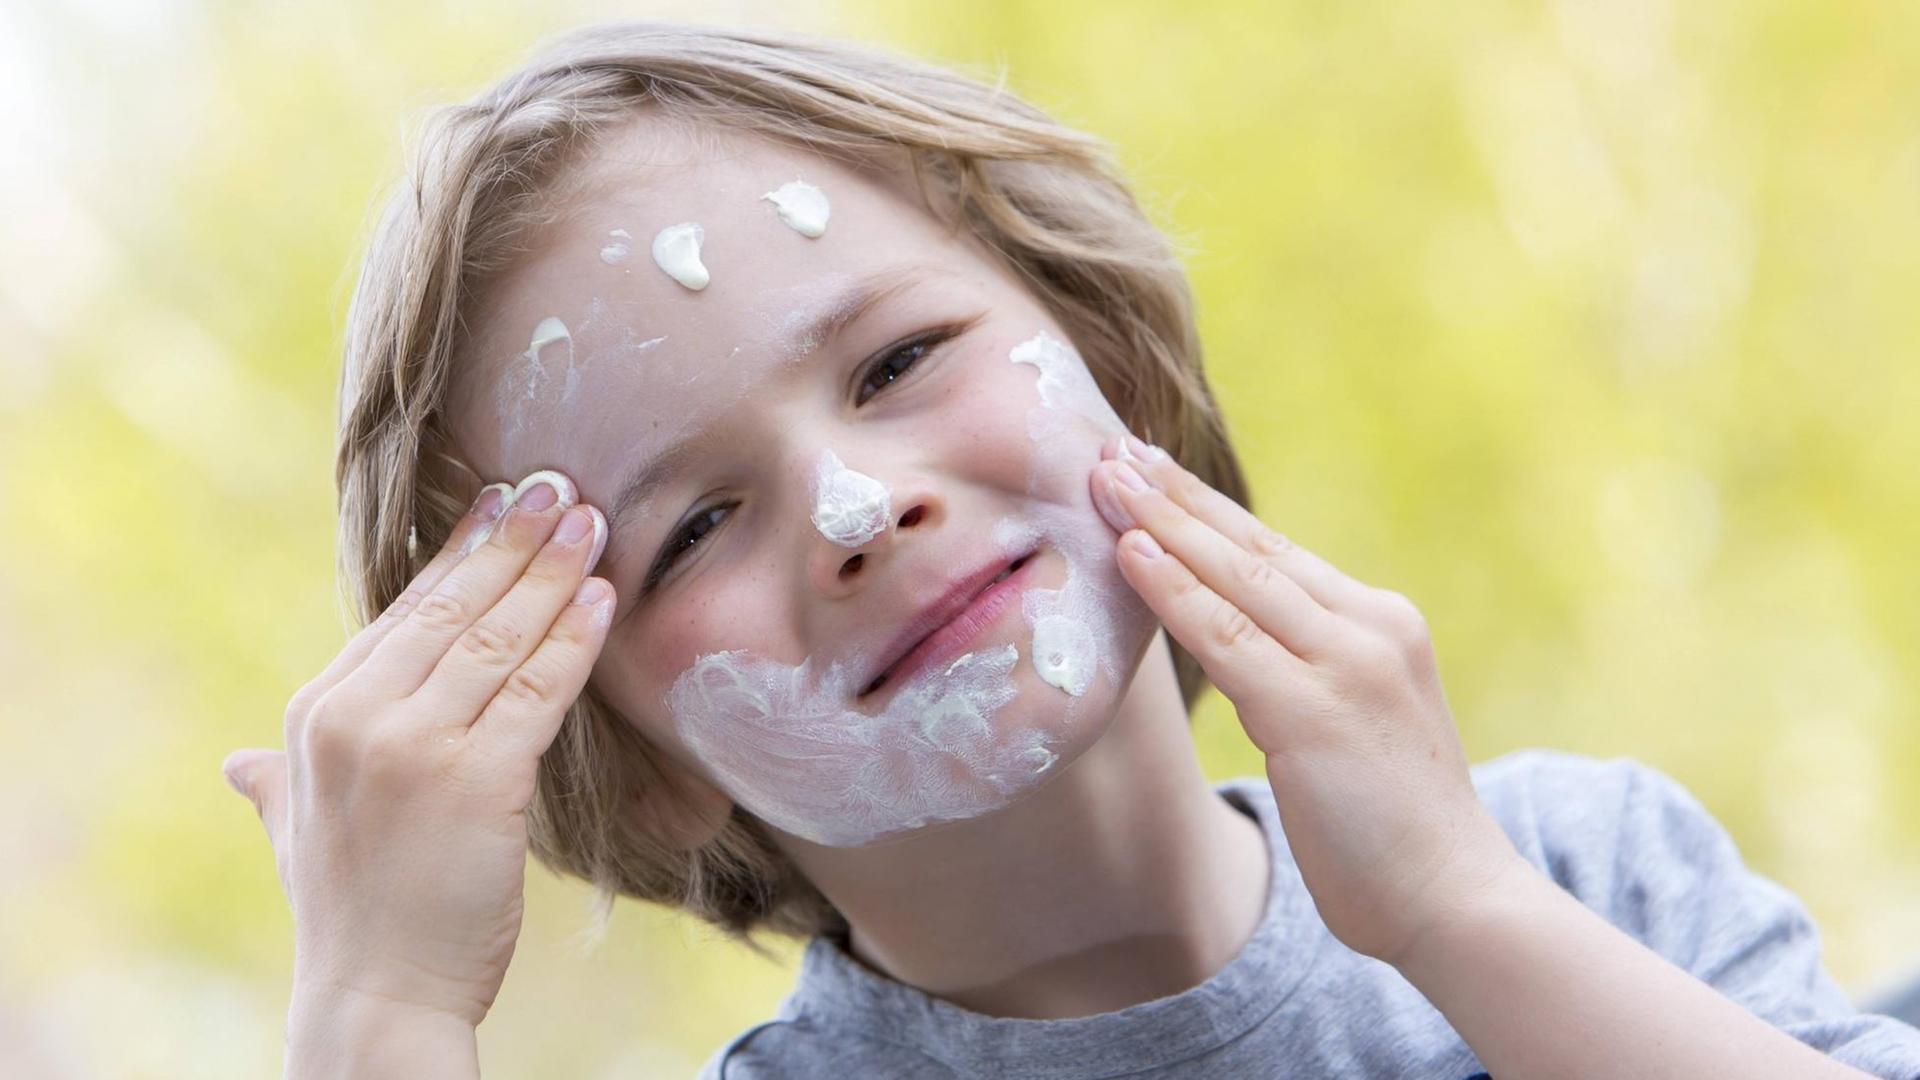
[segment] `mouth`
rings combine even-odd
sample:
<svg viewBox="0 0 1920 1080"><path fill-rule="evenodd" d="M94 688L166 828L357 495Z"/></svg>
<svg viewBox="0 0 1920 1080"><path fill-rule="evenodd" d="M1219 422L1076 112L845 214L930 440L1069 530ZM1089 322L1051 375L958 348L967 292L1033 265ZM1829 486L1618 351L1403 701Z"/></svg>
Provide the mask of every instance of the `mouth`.
<svg viewBox="0 0 1920 1080"><path fill-rule="evenodd" d="M887 658L876 675L856 697L864 701L887 685L904 681L920 671L962 655L970 644L1011 608L1025 586L1035 551L1029 551L1007 563L991 564L959 579L922 608L882 655Z"/></svg>

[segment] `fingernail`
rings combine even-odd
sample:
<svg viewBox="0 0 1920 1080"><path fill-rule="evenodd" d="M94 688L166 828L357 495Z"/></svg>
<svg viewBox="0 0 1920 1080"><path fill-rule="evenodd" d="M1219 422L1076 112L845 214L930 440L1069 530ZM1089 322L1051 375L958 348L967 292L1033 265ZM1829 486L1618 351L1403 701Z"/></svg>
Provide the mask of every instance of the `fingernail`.
<svg viewBox="0 0 1920 1080"><path fill-rule="evenodd" d="M1137 523L1112 492L1112 480L1094 484L1093 490L1096 507L1117 532L1124 533L1129 529L1137 527Z"/></svg>
<svg viewBox="0 0 1920 1080"><path fill-rule="evenodd" d="M1151 535L1143 531L1133 531L1127 536L1126 541L1138 554L1149 559L1157 558L1164 554L1164 551Z"/></svg>
<svg viewBox="0 0 1920 1080"><path fill-rule="evenodd" d="M1136 492L1143 492L1149 490L1150 486L1141 474L1130 464L1121 461L1114 471L1117 482Z"/></svg>
<svg viewBox="0 0 1920 1080"><path fill-rule="evenodd" d="M597 578L588 578L577 588L572 602L576 604L589 605L596 603L605 597L606 582Z"/></svg>
<svg viewBox="0 0 1920 1080"><path fill-rule="evenodd" d="M594 541L592 550L585 567L585 572L590 574L596 566L606 547L608 536L608 526L604 517L596 507L587 507L591 515L594 532Z"/></svg>
<svg viewBox="0 0 1920 1080"><path fill-rule="evenodd" d="M1159 462L1169 460L1170 456L1162 449L1154 445L1146 443L1130 433L1126 438L1125 443L1135 457L1149 461Z"/></svg>
<svg viewBox="0 0 1920 1080"><path fill-rule="evenodd" d="M562 516L552 538L559 544L568 545L578 542L593 531L592 518L588 512L570 510Z"/></svg>
<svg viewBox="0 0 1920 1080"><path fill-rule="evenodd" d="M512 503L515 507L533 511L545 510L557 504L568 508L577 501L571 482L562 474L552 470L540 470L526 476L514 489Z"/></svg>
<svg viewBox="0 0 1920 1080"><path fill-rule="evenodd" d="M235 772L223 768L222 773L227 784L237 793L244 796L248 794L238 778Z"/></svg>
<svg viewBox="0 0 1920 1080"><path fill-rule="evenodd" d="M490 522L499 517L509 503L513 490L512 486L502 482L489 485L483 489L470 510L470 514L481 522Z"/></svg>

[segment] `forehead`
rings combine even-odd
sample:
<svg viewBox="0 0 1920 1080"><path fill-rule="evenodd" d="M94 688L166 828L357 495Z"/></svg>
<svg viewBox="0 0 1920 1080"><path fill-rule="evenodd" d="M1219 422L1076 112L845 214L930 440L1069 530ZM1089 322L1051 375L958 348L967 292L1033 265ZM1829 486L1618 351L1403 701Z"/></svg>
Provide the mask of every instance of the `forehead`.
<svg viewBox="0 0 1920 1080"><path fill-rule="evenodd" d="M593 434L612 425L627 441L651 431L666 440L691 397L713 396L715 380L737 384L785 357L773 355L808 317L857 282L896 267L932 265L964 273L987 265L975 246L952 235L922 202L904 158L856 164L761 135L646 116L609 133L571 185L563 214L532 237L526 257L489 287L474 317L454 400L461 445L475 468L489 478L512 478L533 468L556 467L575 472L587 494L593 477L579 475L581 451L606 440ZM649 246L661 228L697 221L704 231L700 255L712 278L702 291L687 290L655 264ZM809 238L785 224L764 195L797 178L822 189L832 209L824 235ZM527 355L537 336L552 337L550 319L559 319L571 337Z"/></svg>

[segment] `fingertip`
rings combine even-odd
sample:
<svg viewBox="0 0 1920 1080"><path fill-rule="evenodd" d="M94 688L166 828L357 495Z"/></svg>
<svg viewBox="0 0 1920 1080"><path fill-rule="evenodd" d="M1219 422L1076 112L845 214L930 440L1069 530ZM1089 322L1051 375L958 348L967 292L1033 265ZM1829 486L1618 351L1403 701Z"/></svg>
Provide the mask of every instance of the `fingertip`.
<svg viewBox="0 0 1920 1080"><path fill-rule="evenodd" d="M610 595L611 589L605 579L590 576L585 578L577 588L572 600L574 604L591 607L602 602Z"/></svg>
<svg viewBox="0 0 1920 1080"><path fill-rule="evenodd" d="M1121 539L1120 546L1141 560L1152 561L1164 556L1165 552L1151 534L1142 529L1136 528L1128 531Z"/></svg>
<svg viewBox="0 0 1920 1080"><path fill-rule="evenodd" d="M589 624L596 629L603 629L610 624L614 605L614 591L610 583L603 578L587 577L576 590L572 605L584 611Z"/></svg>

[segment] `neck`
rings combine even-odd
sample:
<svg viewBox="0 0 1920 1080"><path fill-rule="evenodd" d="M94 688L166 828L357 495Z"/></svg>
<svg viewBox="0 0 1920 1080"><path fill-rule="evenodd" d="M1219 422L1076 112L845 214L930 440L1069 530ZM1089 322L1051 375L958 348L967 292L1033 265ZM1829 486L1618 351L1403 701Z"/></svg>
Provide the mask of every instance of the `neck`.
<svg viewBox="0 0 1920 1080"><path fill-rule="evenodd" d="M1201 771L1164 636L1157 635L1108 730L1083 754L1042 787L1001 811L862 848L826 848L783 836L783 847L850 922L852 955L885 975L976 1012L1005 1017L1059 1019L1107 1012L1181 992L1216 974L1251 937L1265 908L1269 853L1258 825L1222 800Z"/></svg>

